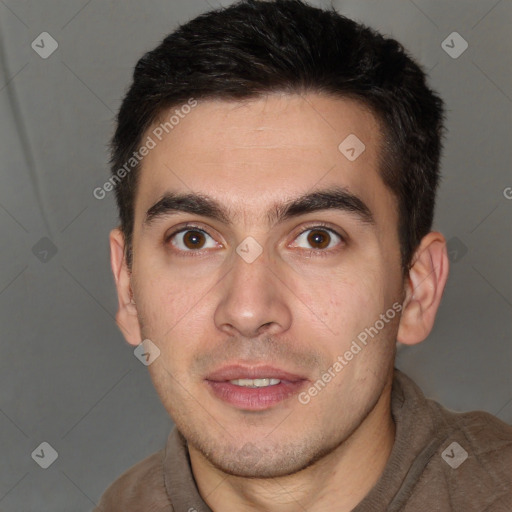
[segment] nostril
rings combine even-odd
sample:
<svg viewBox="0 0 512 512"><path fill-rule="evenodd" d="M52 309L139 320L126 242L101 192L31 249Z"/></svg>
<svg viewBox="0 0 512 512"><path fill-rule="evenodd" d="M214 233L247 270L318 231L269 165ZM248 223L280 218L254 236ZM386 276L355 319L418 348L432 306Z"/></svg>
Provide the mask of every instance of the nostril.
<svg viewBox="0 0 512 512"><path fill-rule="evenodd" d="M273 325L273 322L268 322L266 323L261 325L258 330L259 333L266 331Z"/></svg>

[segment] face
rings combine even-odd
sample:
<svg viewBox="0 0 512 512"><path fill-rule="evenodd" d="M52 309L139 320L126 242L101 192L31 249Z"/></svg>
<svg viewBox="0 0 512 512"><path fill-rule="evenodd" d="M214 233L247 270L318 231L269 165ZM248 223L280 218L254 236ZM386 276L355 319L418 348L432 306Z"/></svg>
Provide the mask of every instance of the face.
<svg viewBox="0 0 512 512"><path fill-rule="evenodd" d="M391 373L399 318L397 306L403 298L396 198L383 183L378 168L381 135L375 116L356 102L312 94L306 96L276 95L245 102L202 101L160 141L152 134L157 124L147 131L157 144L143 160L136 200L131 285L133 290L141 339L149 339L160 349L160 355L148 368L163 404L193 450L217 468L234 475L275 477L297 472L340 445L364 421L381 396ZM338 147L352 133L361 142L352 139Z"/></svg>

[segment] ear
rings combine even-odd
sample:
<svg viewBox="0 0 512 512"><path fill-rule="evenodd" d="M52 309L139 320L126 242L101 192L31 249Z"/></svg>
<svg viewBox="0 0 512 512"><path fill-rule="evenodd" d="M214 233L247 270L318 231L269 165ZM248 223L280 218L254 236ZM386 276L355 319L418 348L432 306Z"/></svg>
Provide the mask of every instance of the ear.
<svg viewBox="0 0 512 512"><path fill-rule="evenodd" d="M446 246L446 241L443 235L437 232L430 232L422 240L414 256L413 261L406 284L406 293L397 338L399 342L408 345L414 345L424 340L432 330L437 312L448 276L449 270L449 261Z"/></svg>
<svg viewBox="0 0 512 512"><path fill-rule="evenodd" d="M131 287L131 273L126 263L125 254L125 242L124 235L118 227L111 231L109 239L110 240L111 264L117 290L118 300L118 310L116 316L116 321L127 342L132 345L139 345L141 342L141 337L139 321Z"/></svg>

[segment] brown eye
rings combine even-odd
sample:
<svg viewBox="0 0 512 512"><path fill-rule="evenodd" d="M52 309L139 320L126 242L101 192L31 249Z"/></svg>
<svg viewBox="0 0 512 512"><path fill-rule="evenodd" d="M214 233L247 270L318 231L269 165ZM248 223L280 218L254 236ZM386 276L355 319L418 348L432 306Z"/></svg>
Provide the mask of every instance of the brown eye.
<svg viewBox="0 0 512 512"><path fill-rule="evenodd" d="M330 234L323 230L311 230L307 238L308 243L315 249L325 249L329 245L331 238Z"/></svg>
<svg viewBox="0 0 512 512"><path fill-rule="evenodd" d="M295 238L294 245L304 249L323 251L327 249L331 249L340 244L345 240L337 233L331 229L320 227L315 227L305 230Z"/></svg>
<svg viewBox="0 0 512 512"><path fill-rule="evenodd" d="M185 252L192 252L204 249L215 248L216 246L214 239L207 233L199 229L185 228L176 232L169 237L168 240L178 251Z"/></svg>
<svg viewBox="0 0 512 512"><path fill-rule="evenodd" d="M183 242L186 247L190 249L201 249L205 242L205 238L203 233L199 231L186 231L183 237Z"/></svg>

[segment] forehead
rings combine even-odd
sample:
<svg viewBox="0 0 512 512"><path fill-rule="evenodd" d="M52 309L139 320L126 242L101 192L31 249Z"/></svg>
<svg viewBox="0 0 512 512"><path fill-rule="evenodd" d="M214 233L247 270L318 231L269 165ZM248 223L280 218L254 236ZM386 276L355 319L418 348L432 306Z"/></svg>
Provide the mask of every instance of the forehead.
<svg viewBox="0 0 512 512"><path fill-rule="evenodd" d="M382 181L378 168L382 137L376 117L366 108L356 101L314 94L302 95L273 94L265 97L240 102L213 100L200 101L194 108L180 110L180 105L165 111L144 136L143 141L150 137L155 145L142 160L136 204L136 217L140 220L146 210L167 192L197 193L213 197L246 224L256 222L265 215L269 206L302 195L307 192L331 186L342 187L359 197L370 206L376 217L381 213L389 217L389 210L395 210L395 199Z"/></svg>

